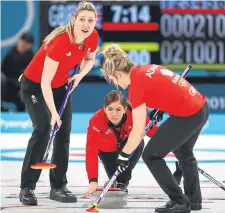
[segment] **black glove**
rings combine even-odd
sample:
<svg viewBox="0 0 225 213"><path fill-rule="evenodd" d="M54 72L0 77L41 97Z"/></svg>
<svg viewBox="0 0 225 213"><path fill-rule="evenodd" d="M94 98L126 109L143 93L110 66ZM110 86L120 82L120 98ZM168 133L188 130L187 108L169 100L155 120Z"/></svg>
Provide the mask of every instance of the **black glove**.
<svg viewBox="0 0 225 213"><path fill-rule="evenodd" d="M129 158L128 160L129 155L121 151L120 155L119 155L117 160L116 162L117 170L121 173L123 172L128 168L129 164Z"/></svg>
<svg viewBox="0 0 225 213"><path fill-rule="evenodd" d="M161 112L156 116L156 122L161 122L159 121L163 120L163 112L159 111ZM157 110L158 109L156 109L152 110L149 114L149 117L151 121L153 117Z"/></svg>

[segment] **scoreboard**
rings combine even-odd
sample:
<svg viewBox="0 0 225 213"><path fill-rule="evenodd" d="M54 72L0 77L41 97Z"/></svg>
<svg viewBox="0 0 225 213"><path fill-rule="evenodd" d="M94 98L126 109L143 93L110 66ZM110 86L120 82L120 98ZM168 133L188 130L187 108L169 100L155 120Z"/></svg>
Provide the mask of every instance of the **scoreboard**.
<svg viewBox="0 0 225 213"><path fill-rule="evenodd" d="M161 2L160 6L162 14L160 20L160 31L163 39L160 46L160 59L162 64L169 64L168 66L179 68L183 63L187 64L191 63L196 68L210 70L225 70L225 1L199 1L192 1L190 2Z"/></svg>
<svg viewBox="0 0 225 213"><path fill-rule="evenodd" d="M177 71L183 70L187 64L193 64L193 69L192 74L198 73L202 74L215 73L225 76L225 1L130 1L94 1L97 10L98 16L96 27L100 36L98 49L99 51L106 46L113 43L119 44L128 54L131 61L137 65L152 63L165 65L172 70ZM54 28L69 22L76 8L78 2L70 1L40 1L40 37L42 41ZM96 59L95 69L89 75L98 74L102 59L99 54Z"/></svg>

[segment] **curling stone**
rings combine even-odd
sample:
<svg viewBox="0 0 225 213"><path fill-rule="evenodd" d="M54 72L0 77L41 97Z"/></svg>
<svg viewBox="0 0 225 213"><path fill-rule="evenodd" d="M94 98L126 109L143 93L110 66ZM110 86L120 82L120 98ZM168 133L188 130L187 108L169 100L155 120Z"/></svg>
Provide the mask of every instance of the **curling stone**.
<svg viewBox="0 0 225 213"><path fill-rule="evenodd" d="M124 207L127 205L128 193L123 190L122 190L119 188L110 188L101 201L98 205L97 208L102 209L119 209ZM90 200L90 204L91 204L97 200L103 189L104 188L98 188L96 191L91 194Z"/></svg>

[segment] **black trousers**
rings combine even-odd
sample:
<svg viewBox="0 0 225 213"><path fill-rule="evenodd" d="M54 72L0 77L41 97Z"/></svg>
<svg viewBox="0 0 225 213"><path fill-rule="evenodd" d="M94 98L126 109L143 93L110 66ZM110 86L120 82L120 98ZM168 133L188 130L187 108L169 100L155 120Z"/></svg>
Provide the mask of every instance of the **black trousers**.
<svg viewBox="0 0 225 213"><path fill-rule="evenodd" d="M199 136L201 130L208 118L209 113L208 104L206 103L202 109L197 113L192 116L188 117L180 117L172 116L167 119L164 123L162 123L147 145L145 149L142 157L147 166L163 191L167 194L169 198L177 203L182 204L188 202L188 199L192 203L201 203L202 199L199 180L199 175L197 166L197 162L193 154L193 148ZM182 189L178 185L175 179L171 173L165 162L164 157L170 152L174 152L175 156L179 161L183 173L185 189L185 196L182 192Z"/></svg>
<svg viewBox="0 0 225 213"><path fill-rule="evenodd" d="M21 178L21 188L25 188L28 187L32 189L35 189L37 181L38 181L42 170L34 170L30 168L30 166L37 163L42 161L48 143L51 127L50 125L51 115L43 96L40 85L29 80L24 76L23 77L21 83L21 97L26 107L32 122L33 126L33 132L28 144L23 164ZM68 167L69 151L70 136L72 116L72 107L71 96L67 103L62 119L62 124L59 131L56 134L53 148L53 152L51 162L58 166L54 169L50 169L50 184L52 188L60 188L67 184L66 172ZM65 95L66 90L64 86L53 90L53 94L56 107L58 112Z"/></svg>
<svg viewBox="0 0 225 213"><path fill-rule="evenodd" d="M106 172L109 179L112 177L116 170L116 161L118 157L120 150L122 150L126 143L127 142L123 142L121 148L114 152L104 152L100 151L99 154L99 158L100 158L102 162ZM130 163L129 167L123 173L118 176L117 181L117 182L125 184L127 187L129 184L129 182L132 177L132 171L135 166L140 158L142 154L144 146L144 142L142 139L142 141L138 147L135 152L132 156L129 161Z"/></svg>

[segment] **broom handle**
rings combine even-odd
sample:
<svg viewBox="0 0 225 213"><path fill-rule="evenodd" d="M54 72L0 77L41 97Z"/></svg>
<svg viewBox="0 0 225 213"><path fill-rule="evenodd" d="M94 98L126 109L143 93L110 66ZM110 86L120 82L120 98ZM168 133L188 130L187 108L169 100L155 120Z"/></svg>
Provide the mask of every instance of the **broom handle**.
<svg viewBox="0 0 225 213"><path fill-rule="evenodd" d="M46 151L43 158L42 163L45 163L47 161L51 146L55 138L58 128L57 123L55 123L54 127L51 129L50 138L48 142L48 144L46 150ZM73 85L73 81L71 81L68 85L68 87L66 91L66 93L64 97L64 99L61 105L59 112L60 119L62 119L63 113L65 108L70 95L71 90ZM75 69L73 71L72 76L73 76L79 72L79 67L81 66L77 65Z"/></svg>

